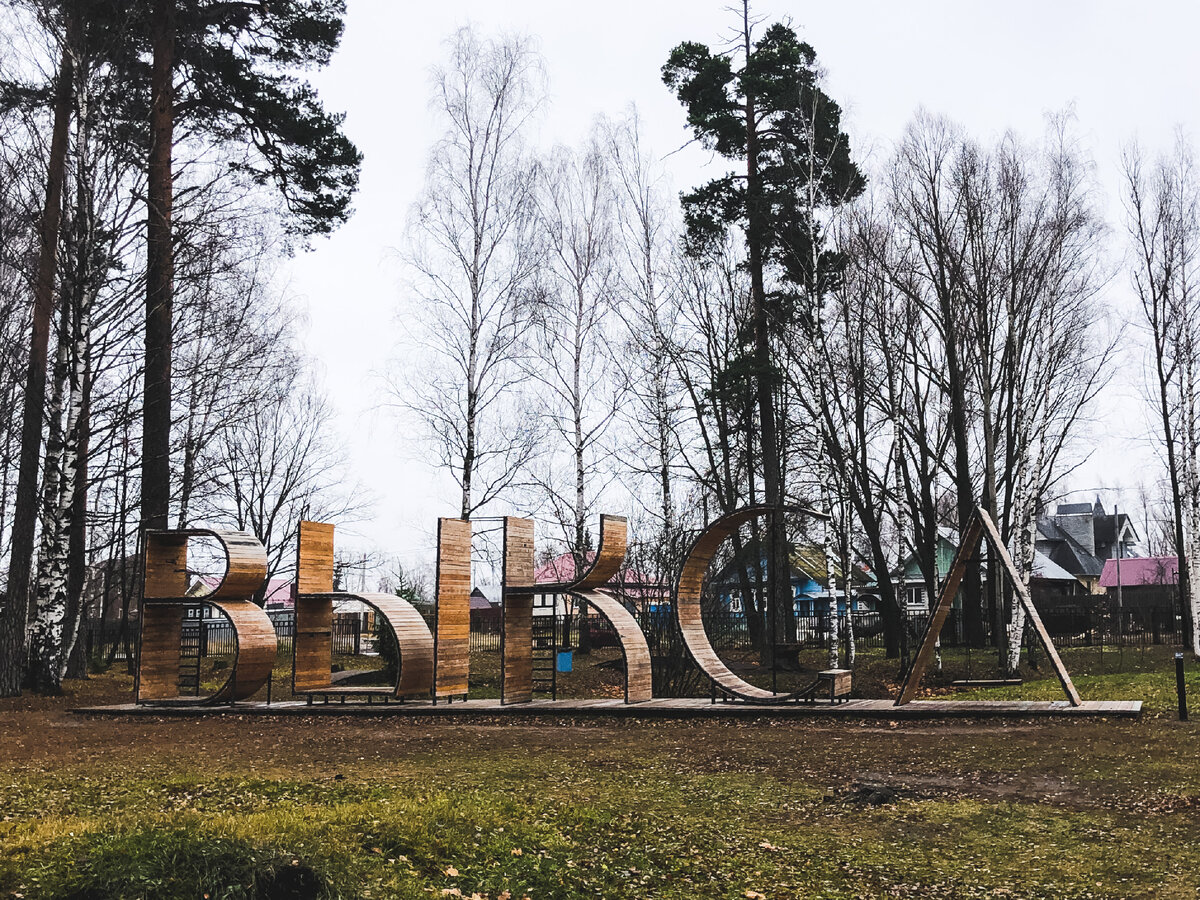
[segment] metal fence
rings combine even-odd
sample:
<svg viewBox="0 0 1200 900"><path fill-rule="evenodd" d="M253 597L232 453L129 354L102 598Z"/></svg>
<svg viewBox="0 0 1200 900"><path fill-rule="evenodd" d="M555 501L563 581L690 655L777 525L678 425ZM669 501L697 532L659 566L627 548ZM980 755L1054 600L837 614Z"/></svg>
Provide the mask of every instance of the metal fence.
<svg viewBox="0 0 1200 900"><path fill-rule="evenodd" d="M1176 611L1168 607L1112 609L1109 605L1055 604L1038 610L1057 647L1140 647L1152 645L1181 646L1182 628ZM553 633L555 645L579 647L584 637L592 647L619 646L616 632L603 616L593 614L582 616L535 616L535 630L544 636ZM750 623L745 615L716 610L703 615L709 637L717 651L740 651L754 648ZM332 631L333 653L338 656L376 651L378 636L361 615L335 616ZM132 621L126 640L122 640L119 622L93 623L85 633L90 655L124 660L126 646L136 646L137 622ZM203 655L231 654L234 649L233 627L223 619L189 619L184 620L184 630L198 635ZM827 646L830 632L830 616L792 616L792 626L785 635L775 634L776 642L814 649ZM472 611L469 646L472 653L501 650L501 620L498 610ZM635 614L653 652L675 640L677 630L670 609L659 609ZM853 612L854 637L859 649L884 647L884 626L880 612ZM961 609L951 610L939 638L943 648L967 645ZM293 612L270 612L281 652L291 654L295 624ZM929 614L922 612L904 616L905 641L913 648L924 634ZM844 613L837 617L837 633L844 642L847 637L847 619ZM983 621L985 640L990 643L994 623ZM431 610L422 611L433 628ZM771 634L764 621L761 634Z"/></svg>

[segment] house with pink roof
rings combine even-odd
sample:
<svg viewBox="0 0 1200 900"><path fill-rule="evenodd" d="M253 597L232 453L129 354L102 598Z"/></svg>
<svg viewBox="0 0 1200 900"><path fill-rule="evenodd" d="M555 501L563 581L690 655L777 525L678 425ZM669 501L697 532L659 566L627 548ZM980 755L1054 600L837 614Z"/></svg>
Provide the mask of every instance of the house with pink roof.
<svg viewBox="0 0 1200 900"><path fill-rule="evenodd" d="M628 567L623 569L606 584L604 590L609 591L628 606L639 610L670 601L671 586L643 572ZM574 556L568 552L553 557L543 562L535 571L535 582L541 584L567 583L576 577L576 565ZM553 603L553 594L540 594L535 596L535 613L540 609L549 610ZM585 555L585 565L590 566L595 558L595 551L588 551ZM564 602L567 598L560 596L557 601L560 615L564 610Z"/></svg>
<svg viewBox="0 0 1200 900"><path fill-rule="evenodd" d="M1178 596L1178 560L1176 556L1142 557L1106 560L1098 583L1114 601L1119 597L1123 607L1174 607Z"/></svg>

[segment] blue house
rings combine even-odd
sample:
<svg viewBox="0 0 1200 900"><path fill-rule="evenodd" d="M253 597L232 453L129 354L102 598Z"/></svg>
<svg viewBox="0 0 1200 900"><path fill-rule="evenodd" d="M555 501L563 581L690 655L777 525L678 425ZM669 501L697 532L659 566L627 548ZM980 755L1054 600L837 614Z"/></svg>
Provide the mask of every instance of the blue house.
<svg viewBox="0 0 1200 900"><path fill-rule="evenodd" d="M817 617L829 615L828 576L823 548L815 545L795 547L790 555L790 582L794 614L798 617ZM847 600L844 577L840 567L835 565L834 574L837 583L834 595L839 615L845 615L848 603L853 612L876 611L877 599L872 590L875 584L873 573L864 565L853 565L850 574L851 586L849 601ZM712 580L712 586L723 608L731 615L745 615L745 609L742 596L743 585L738 562L734 561L723 568ZM758 563L761 580L765 582L766 565L765 556L760 556ZM752 589L756 589L758 580L751 568Z"/></svg>

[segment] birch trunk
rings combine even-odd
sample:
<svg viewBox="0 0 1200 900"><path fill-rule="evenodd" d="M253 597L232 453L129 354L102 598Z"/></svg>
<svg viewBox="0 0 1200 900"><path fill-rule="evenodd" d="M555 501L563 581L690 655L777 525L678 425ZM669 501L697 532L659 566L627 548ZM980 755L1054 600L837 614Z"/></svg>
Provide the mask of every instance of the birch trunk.
<svg viewBox="0 0 1200 900"><path fill-rule="evenodd" d="M1185 316L1182 330L1183 370L1181 405L1183 414L1182 433L1183 452L1182 457L1183 491L1186 502L1185 546L1180 552L1186 554L1188 570L1194 576L1189 579L1188 607L1191 619L1192 653L1200 658L1200 578L1195 577L1200 559L1200 467L1197 460L1198 443L1197 436L1197 405L1195 371L1195 344L1190 316Z"/></svg>
<svg viewBox="0 0 1200 900"><path fill-rule="evenodd" d="M62 424L64 395L69 383L67 367L70 342L69 329L65 326L59 341L49 411L50 427L44 465L41 536L32 612L28 639L30 662L28 678L31 686L37 693L54 694L61 691L62 634L66 611L67 531L62 503L63 485L73 485L73 471L68 471L67 427ZM74 398L68 398L68 405L75 406Z"/></svg>
<svg viewBox="0 0 1200 900"><path fill-rule="evenodd" d="M822 487L823 501L826 514L831 517L824 522L823 535L823 549L827 574L827 582L829 621L829 641L828 668L833 669L839 668L839 635L836 590L837 582L835 575L836 556L833 544L834 540L833 506L828 488L828 481L826 478Z"/></svg>

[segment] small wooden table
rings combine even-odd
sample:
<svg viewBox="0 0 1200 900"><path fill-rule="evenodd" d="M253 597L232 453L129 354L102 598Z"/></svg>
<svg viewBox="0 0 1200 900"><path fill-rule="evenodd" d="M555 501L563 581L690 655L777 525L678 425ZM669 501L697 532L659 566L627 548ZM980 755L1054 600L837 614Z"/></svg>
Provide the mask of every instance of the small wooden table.
<svg viewBox="0 0 1200 900"><path fill-rule="evenodd" d="M841 700L848 700L852 687L852 670L846 669L831 669L817 672L818 683L829 683L829 698L832 703Z"/></svg>

